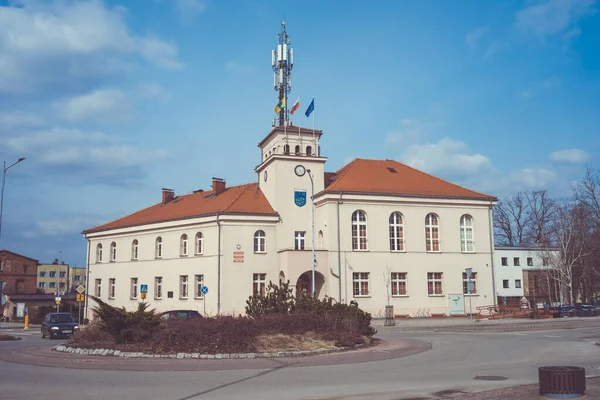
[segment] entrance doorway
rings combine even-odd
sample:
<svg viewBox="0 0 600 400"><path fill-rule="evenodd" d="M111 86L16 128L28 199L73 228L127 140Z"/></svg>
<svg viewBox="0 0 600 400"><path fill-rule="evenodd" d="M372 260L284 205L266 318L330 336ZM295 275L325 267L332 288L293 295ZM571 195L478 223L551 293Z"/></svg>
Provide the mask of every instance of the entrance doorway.
<svg viewBox="0 0 600 400"><path fill-rule="evenodd" d="M312 287L311 276L312 278L312 272L305 272L299 276L296 286L296 295L310 295ZM315 294L317 298L321 297L326 294L322 291L325 280L322 274L315 271Z"/></svg>

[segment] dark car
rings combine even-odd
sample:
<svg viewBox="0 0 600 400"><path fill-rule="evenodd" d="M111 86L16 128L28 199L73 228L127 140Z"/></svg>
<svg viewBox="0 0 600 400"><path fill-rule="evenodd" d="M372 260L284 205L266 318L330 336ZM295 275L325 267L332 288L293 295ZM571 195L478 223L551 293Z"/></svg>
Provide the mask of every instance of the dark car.
<svg viewBox="0 0 600 400"><path fill-rule="evenodd" d="M575 305L575 311L577 316L585 317L589 317L596 316L596 309L594 306L586 304Z"/></svg>
<svg viewBox="0 0 600 400"><path fill-rule="evenodd" d="M170 321L170 320L193 319L198 318L202 318L202 315L198 311L192 310L170 310L172 311L167 311L159 314L161 319Z"/></svg>
<svg viewBox="0 0 600 400"><path fill-rule="evenodd" d="M44 319L41 328L42 339L47 336L51 339L58 337L67 337L76 332L79 328L78 324L69 313L49 313Z"/></svg>

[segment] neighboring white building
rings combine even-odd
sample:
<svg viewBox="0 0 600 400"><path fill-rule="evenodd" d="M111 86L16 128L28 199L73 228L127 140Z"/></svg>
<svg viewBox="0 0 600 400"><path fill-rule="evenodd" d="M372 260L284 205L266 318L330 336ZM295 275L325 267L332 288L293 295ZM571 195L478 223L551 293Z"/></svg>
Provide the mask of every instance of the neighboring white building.
<svg viewBox="0 0 600 400"><path fill-rule="evenodd" d="M543 290L539 287L543 282L535 282L536 291L534 288L533 276L539 277L541 272L550 268L549 258L552 254L556 256L556 251L549 253L549 251L535 247L523 247L495 246L495 255L496 291L499 299L508 298L520 298L524 296L533 296L534 292L540 297L547 295L547 289Z"/></svg>
<svg viewBox="0 0 600 400"><path fill-rule="evenodd" d="M263 291L269 282L288 281L296 292L310 293L312 284L311 179L314 183L315 219L314 235L316 264L315 291L319 297L329 296L343 302L356 300L361 308L373 313L381 313L388 300L388 292L396 315L464 313L467 285L464 270L472 267L474 274L473 307L494 304L493 270L491 210L497 199L444 181L395 161L356 159L334 173L325 172L326 159L320 152L321 132L293 126L273 128L260 143L260 163L255 169L259 182L228 188L224 180L213 178L212 190L180 195L163 188L161 202L118 220L84 231L88 244L88 293L99 297L111 304L132 309L140 299L140 285L148 285L147 301L157 310L180 309L203 310L205 301L208 313L244 313L245 302L253 292ZM210 290L205 298L200 291L203 284Z"/></svg>

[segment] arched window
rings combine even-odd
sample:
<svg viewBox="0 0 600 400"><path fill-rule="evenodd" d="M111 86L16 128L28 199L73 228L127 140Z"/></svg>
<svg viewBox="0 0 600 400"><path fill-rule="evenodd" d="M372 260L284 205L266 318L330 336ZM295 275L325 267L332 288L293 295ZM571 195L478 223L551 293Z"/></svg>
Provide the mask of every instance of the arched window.
<svg viewBox="0 0 600 400"><path fill-rule="evenodd" d="M312 148L311 146L307 146L306 149L306 156L312 156Z"/></svg>
<svg viewBox="0 0 600 400"><path fill-rule="evenodd" d="M155 257L158 258L162 258L163 252L163 242L161 237L157 237L155 243Z"/></svg>
<svg viewBox="0 0 600 400"><path fill-rule="evenodd" d="M463 215L460 220L460 227L461 249L462 252L474 252L473 229L473 220L471 216L467 215Z"/></svg>
<svg viewBox="0 0 600 400"><path fill-rule="evenodd" d="M358 251L362 251L367 250L367 225L366 216L363 211L357 210L352 215L352 250Z"/></svg>
<svg viewBox="0 0 600 400"><path fill-rule="evenodd" d="M197 232L195 238L195 254L198 255L203 254L203 236L202 232Z"/></svg>
<svg viewBox="0 0 600 400"><path fill-rule="evenodd" d="M116 243L114 242L112 242L110 246L110 260L111 262L115 262L116 260L116 251L117 253Z"/></svg>
<svg viewBox="0 0 600 400"><path fill-rule="evenodd" d="M426 252L440 252L439 227L439 219L437 215L431 213L426 216Z"/></svg>
<svg viewBox="0 0 600 400"><path fill-rule="evenodd" d="M188 238L187 234L183 234L180 239L180 255L183 256L187 256L188 254Z"/></svg>
<svg viewBox="0 0 600 400"><path fill-rule="evenodd" d="M290 152L290 147L287 143L285 146L284 144L284 154L288 155Z"/></svg>
<svg viewBox="0 0 600 400"><path fill-rule="evenodd" d="M389 229L390 247L390 251L395 252L404 251L404 239L403 218L401 213L397 212L393 212L389 218Z"/></svg>
<svg viewBox="0 0 600 400"><path fill-rule="evenodd" d="M324 237L323 232L321 229L318 233L318 241L319 249L324 249Z"/></svg>
<svg viewBox="0 0 600 400"><path fill-rule="evenodd" d="M301 146L297 145L295 147L295 155L300 155L300 147Z"/></svg>
<svg viewBox="0 0 600 400"><path fill-rule="evenodd" d="M133 260L138 260L138 248L139 248L137 239L136 239L132 241L131 258Z"/></svg>
<svg viewBox="0 0 600 400"><path fill-rule="evenodd" d="M102 244L99 243L96 248L96 263L101 263L102 261Z"/></svg>
<svg viewBox="0 0 600 400"><path fill-rule="evenodd" d="M266 236L264 231L260 230L259 230L255 232L254 237L254 252L257 253L265 253L266 251Z"/></svg>

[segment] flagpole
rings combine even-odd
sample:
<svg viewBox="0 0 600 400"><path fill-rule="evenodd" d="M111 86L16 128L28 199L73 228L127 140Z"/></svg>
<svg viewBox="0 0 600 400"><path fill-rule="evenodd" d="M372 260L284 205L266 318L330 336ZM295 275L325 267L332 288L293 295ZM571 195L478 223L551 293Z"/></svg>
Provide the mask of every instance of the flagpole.
<svg viewBox="0 0 600 400"><path fill-rule="evenodd" d="M315 147L315 149L314 151L316 155L318 152L318 150L315 138L315 116L314 107L312 112L313 118L313 147ZM314 103L314 96L313 98L313 105Z"/></svg>

